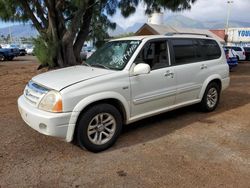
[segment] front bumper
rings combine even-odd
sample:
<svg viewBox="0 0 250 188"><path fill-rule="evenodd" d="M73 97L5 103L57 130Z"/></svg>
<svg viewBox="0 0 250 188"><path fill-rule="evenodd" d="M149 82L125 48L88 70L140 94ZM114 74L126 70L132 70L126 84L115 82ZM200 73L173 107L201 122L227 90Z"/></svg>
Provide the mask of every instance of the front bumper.
<svg viewBox="0 0 250 188"><path fill-rule="evenodd" d="M45 135L53 136L62 138L66 138L68 128L71 115L71 112L65 113L53 113L44 111L37 108L28 103L25 99L23 95L19 97L18 102L18 108L22 118L30 127L41 133Z"/></svg>

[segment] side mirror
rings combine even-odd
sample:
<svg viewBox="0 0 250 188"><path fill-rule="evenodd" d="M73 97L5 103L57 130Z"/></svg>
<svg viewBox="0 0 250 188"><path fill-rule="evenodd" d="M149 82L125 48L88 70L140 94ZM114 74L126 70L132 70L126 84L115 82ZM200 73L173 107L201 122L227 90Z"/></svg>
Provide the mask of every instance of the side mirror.
<svg viewBox="0 0 250 188"><path fill-rule="evenodd" d="M147 74L150 73L150 66L148 64L142 63L137 64L134 68L133 73L135 75Z"/></svg>

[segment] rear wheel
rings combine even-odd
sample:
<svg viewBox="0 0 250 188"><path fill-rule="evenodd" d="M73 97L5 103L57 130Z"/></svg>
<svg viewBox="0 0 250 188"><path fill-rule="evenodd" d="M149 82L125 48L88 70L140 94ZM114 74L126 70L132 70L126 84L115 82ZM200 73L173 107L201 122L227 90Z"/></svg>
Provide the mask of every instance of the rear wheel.
<svg viewBox="0 0 250 188"><path fill-rule="evenodd" d="M217 106L219 102L220 96L220 88L217 83L213 82L209 84L206 89L201 102L200 104L201 110L206 112L210 112L216 109Z"/></svg>
<svg viewBox="0 0 250 188"><path fill-rule="evenodd" d="M92 107L82 114L78 123L77 132L76 137L77 135L77 142L81 148L85 148L93 152L99 152L105 150L113 145L117 139L121 131L122 127L122 118L120 112L113 106L109 104L99 104Z"/></svg>

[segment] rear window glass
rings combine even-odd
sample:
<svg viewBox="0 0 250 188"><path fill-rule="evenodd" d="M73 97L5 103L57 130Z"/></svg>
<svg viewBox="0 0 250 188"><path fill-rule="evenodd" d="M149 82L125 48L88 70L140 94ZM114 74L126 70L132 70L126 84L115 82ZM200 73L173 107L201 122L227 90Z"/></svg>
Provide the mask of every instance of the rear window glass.
<svg viewBox="0 0 250 188"><path fill-rule="evenodd" d="M217 59L221 56L221 51L219 46L216 41L208 39L172 39L171 41L174 53L175 63L176 64L180 64L193 63L201 61Z"/></svg>

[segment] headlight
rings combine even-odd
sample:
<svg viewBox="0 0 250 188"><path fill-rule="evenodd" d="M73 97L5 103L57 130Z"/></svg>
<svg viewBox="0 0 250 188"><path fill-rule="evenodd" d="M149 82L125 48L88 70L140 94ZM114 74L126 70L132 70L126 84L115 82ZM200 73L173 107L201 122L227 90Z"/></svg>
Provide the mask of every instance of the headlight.
<svg viewBox="0 0 250 188"><path fill-rule="evenodd" d="M40 109L51 112L62 112L62 98L59 92L52 90L53 91L49 91L42 99L38 107Z"/></svg>

